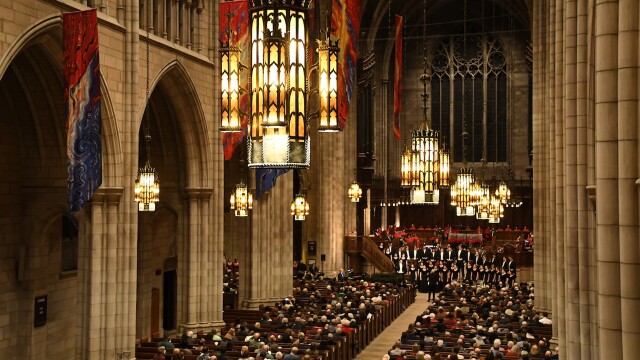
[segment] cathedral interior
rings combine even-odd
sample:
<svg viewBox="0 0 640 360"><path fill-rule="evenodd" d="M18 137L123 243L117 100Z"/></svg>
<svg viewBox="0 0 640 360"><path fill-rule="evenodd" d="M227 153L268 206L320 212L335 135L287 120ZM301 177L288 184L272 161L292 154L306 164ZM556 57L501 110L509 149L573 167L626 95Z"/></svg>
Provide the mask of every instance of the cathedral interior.
<svg viewBox="0 0 640 360"><path fill-rule="evenodd" d="M498 254L524 238L531 243L526 254L518 252L518 281L535 289L534 308L554 321L551 341L564 359L634 359L640 350L640 3L637 0L253 0L244 2L250 15L274 21L272 12L292 17L271 26L267 35L252 28L254 18L234 18L223 0L0 0L0 353L5 359L135 359L140 340L211 330L227 326L225 311L241 309L255 311L298 292L294 264L316 265L328 278L350 268L355 273L394 272L393 263L371 243L388 229L413 231L431 241L442 238L441 229L455 229L455 234L492 233L486 245ZM96 9L100 53L102 183L78 211L69 212L68 111L63 14ZM465 173L486 186L486 203L466 204L470 200L460 195L472 190L460 180ZM152 184L160 191L156 200L141 200L140 175L146 163L153 167ZM230 86L249 109L237 111L235 121L247 120L230 133ZM324 69L322 44L339 43L338 70ZM231 24L249 24L247 43L233 47ZM229 292L226 262L237 263L235 291ZM231 61L223 55L236 52L245 63L230 71ZM494 190L498 199L502 184L511 198L492 204ZM327 32L342 29L342 36L323 41ZM281 65L256 61L286 56ZM229 73L239 74L241 90L231 81ZM287 79L287 91L277 88L277 79ZM516 228L523 237L501 232ZM335 87L339 106L328 93ZM288 27L280 36L273 26ZM336 16L336 5L348 8ZM279 152L284 137L286 154Z"/></svg>

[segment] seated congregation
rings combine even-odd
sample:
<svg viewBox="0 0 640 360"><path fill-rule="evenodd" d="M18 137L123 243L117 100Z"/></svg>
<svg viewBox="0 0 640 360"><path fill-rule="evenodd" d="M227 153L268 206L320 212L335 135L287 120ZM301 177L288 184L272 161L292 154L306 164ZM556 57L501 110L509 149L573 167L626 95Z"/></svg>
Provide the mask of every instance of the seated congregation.
<svg viewBox="0 0 640 360"><path fill-rule="evenodd" d="M407 283L376 283L362 279L347 278L335 279L310 278L302 276L294 280L294 295L271 305L261 307L257 310L239 310L225 309L223 316L226 326L219 332L214 329L208 333L200 332L187 332L172 338L141 339L136 349L137 359L176 360L268 359L314 359L349 360L355 357L359 351L367 345L405 309L415 301L416 287Z"/></svg>
<svg viewBox="0 0 640 360"><path fill-rule="evenodd" d="M552 334L551 320L544 313L540 313L533 307L533 283L524 283L508 288L454 281L446 286L428 309L411 323L401 337L382 359L437 360L455 360L462 359L481 360L510 359L515 360L558 359L557 351L551 351L550 341Z"/></svg>

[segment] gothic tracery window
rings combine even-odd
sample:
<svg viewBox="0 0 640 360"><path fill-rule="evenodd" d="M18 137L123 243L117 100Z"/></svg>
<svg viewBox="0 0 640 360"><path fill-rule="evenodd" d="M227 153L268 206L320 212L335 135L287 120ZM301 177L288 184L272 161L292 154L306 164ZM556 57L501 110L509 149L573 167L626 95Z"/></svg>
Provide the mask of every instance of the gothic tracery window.
<svg viewBox="0 0 640 360"><path fill-rule="evenodd" d="M430 70L431 104L432 126L446 137L455 162L480 162L486 153L486 162L507 162L507 69L505 57L499 39L490 36L478 35L467 37L466 43L461 36L445 38L438 43L431 58ZM468 136L463 136L463 127L466 131ZM466 114L466 120L463 126L463 119ZM463 140L467 142L463 148Z"/></svg>

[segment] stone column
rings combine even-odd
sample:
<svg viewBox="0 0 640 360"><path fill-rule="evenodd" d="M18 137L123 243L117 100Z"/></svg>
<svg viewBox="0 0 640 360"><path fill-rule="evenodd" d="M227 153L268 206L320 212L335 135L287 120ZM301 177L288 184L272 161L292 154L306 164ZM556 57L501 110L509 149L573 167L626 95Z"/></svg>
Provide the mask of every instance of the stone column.
<svg viewBox="0 0 640 360"><path fill-rule="evenodd" d="M383 192L383 202L387 202L388 161L388 152L387 150L389 138L388 109L388 84L389 82L387 78L380 79L380 87L376 97L377 99L376 124L375 128L376 134L375 154L376 158L375 166L376 170L375 175L376 178L382 178L384 183ZM384 229L390 224L388 222L387 207L380 207L381 215L381 224Z"/></svg>
<svg viewBox="0 0 640 360"><path fill-rule="evenodd" d="M250 236L240 244L241 264L240 275L240 305L245 308L256 309L261 304L268 304L278 300L292 293L293 233L292 218L290 214L290 206L293 199L293 172L289 172L277 178L276 186L255 202L250 218L249 230Z"/></svg>
<svg viewBox="0 0 640 360"><path fill-rule="evenodd" d="M117 334L127 330L128 322L118 322L117 306L120 302L128 300L126 294L118 292L117 281L128 269L118 267L117 255L119 251L118 232L118 206L123 190L122 188L112 188L102 187L94 194L91 201L90 224L88 228L89 246L80 251L79 263L81 264L78 285L78 314L81 319L78 323L79 329L76 342L79 346L76 356L85 359L113 359L116 353L120 352L124 346L118 339Z"/></svg>
<svg viewBox="0 0 640 360"><path fill-rule="evenodd" d="M199 319L201 319L203 310L200 301L200 284L198 271L200 247L199 221L199 199L197 193L187 190L187 197L188 217L185 222L187 236L186 237L187 243L184 248L186 256L184 259L186 263L184 269L186 273L184 288L182 296L184 300L183 317L184 322L180 328L194 330L198 328Z"/></svg>
<svg viewBox="0 0 640 360"><path fill-rule="evenodd" d="M588 243L589 229L589 207L586 187L588 183L587 140L587 108L588 104L587 93L587 55L587 0L577 0L577 37L576 100L576 184L577 206L577 223L578 271L579 307L580 360L588 360L592 358L591 343L591 325L592 319L590 315L592 302L589 269L591 262L589 254L591 250Z"/></svg>
<svg viewBox="0 0 640 360"><path fill-rule="evenodd" d="M318 254L326 254L326 259L323 270L328 274L335 274L343 265L344 250L343 246L345 231L345 219L346 213L345 200L348 200L346 182L352 180L354 175L353 170L347 172L345 160L346 160L345 142L346 132L318 134L316 164L312 164L312 171L317 175L316 188L312 189L317 196L313 198L317 203L311 203L311 213L308 220L315 222L316 227L315 234L310 236L317 241ZM355 123L348 123L347 126L355 126ZM356 105L352 103L352 108Z"/></svg>
<svg viewBox="0 0 640 360"><path fill-rule="evenodd" d="M545 249L547 258L550 264L549 280L551 299L551 308L553 312L554 321L558 323L556 311L558 307L557 298L558 293L557 284L557 265L555 257L556 245L555 238L556 220L555 205L556 201L555 184L556 172L555 135L554 131L555 123L555 79L555 45L556 43L555 34L557 30L556 15L556 2L561 0L551 0L548 10L548 18L547 22L549 30L547 33L548 63L548 68L546 74L548 78L547 84L548 100L546 126L545 132L547 143L545 148L547 149L547 161L546 188L548 192L547 199L545 206L547 209L545 221L545 238L548 245ZM553 336L557 338L558 330L558 326L553 326Z"/></svg>
<svg viewBox="0 0 640 360"><path fill-rule="evenodd" d="M580 350L580 321L578 263L578 241L577 237L578 227L577 198L578 194L577 179L577 140L576 121L577 111L576 104L577 78L577 0L567 0L564 15L565 28L564 55L565 64L564 71L565 96L564 101L564 145L565 173L564 212L566 221L564 228L565 249L564 266L565 270L566 318L566 342L562 344L563 354L568 359L579 358Z"/></svg>
<svg viewBox="0 0 640 360"><path fill-rule="evenodd" d="M618 3L606 0L596 0L595 11L595 52L598 56L595 63L595 81L597 85L595 95L596 200L598 297L599 315L599 334L600 342L607 345L600 347L600 359L611 358L622 358L622 338L620 286L620 262L619 217L617 203L611 199L618 199L618 145L617 141L618 123L618 73Z"/></svg>
<svg viewBox="0 0 640 360"><path fill-rule="evenodd" d="M637 159L638 147L638 45L639 39L638 34L639 6L637 0L620 0L619 4L618 63L618 125L617 129L618 145L618 188L620 252L620 283L622 339L622 358L635 358L640 350L640 248L638 222L638 196L630 196L637 191L635 182L638 177L638 163ZM605 307L600 309L608 311Z"/></svg>
<svg viewBox="0 0 640 360"><path fill-rule="evenodd" d="M535 241L534 264L534 278L536 290L536 307L549 310L550 306L547 302L547 278L549 274L546 270L547 261L545 248L547 244L545 233L546 206L545 174L546 164L545 129L546 115L545 111L535 111L533 115L534 151L533 162L534 180L534 221ZM533 109L546 109L546 100L545 93L547 77L545 75L546 63L546 23L545 8L543 2L534 3L533 31L534 60Z"/></svg>

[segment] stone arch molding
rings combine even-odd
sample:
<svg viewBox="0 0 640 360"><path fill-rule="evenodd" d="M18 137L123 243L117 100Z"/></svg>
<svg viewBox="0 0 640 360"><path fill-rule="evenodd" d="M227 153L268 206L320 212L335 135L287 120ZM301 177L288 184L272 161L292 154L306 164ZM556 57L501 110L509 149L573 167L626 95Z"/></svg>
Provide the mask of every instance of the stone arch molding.
<svg viewBox="0 0 640 360"><path fill-rule="evenodd" d="M155 77L150 84L149 94L151 94L160 83L167 82L173 86L167 86L166 90L169 96L169 103L181 119L176 123L181 130L184 145L186 170L188 175L186 188L212 188L212 180L209 173L211 161L211 149L208 137L208 128L200 97L191 76L179 60L173 60L163 67ZM142 125L147 99L144 100L139 111L139 117L138 130Z"/></svg>
<svg viewBox="0 0 640 360"><path fill-rule="evenodd" d="M103 140L103 187L107 187L122 186L122 166L118 166L123 164L122 153L122 149L117 121L106 79L104 78L104 74L101 75L102 110ZM62 31L63 20L61 15L57 14L52 14L41 19L27 28L22 34L17 37L0 58L0 81L3 79L4 75L9 67L18 55L31 43L40 36L53 32Z"/></svg>

